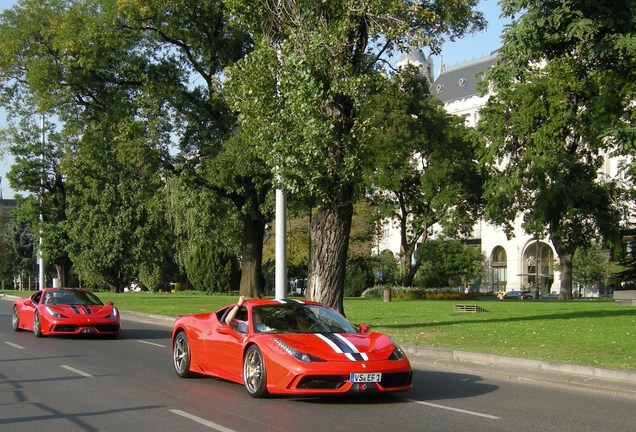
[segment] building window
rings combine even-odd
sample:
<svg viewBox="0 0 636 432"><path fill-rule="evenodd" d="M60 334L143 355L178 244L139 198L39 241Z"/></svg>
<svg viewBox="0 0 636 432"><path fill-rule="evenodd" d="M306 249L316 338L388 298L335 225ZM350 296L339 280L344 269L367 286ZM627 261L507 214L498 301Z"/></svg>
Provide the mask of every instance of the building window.
<svg viewBox="0 0 636 432"><path fill-rule="evenodd" d="M505 249L500 246L496 246L491 253L491 272L493 291L496 292L505 292L507 283L507 255Z"/></svg>
<svg viewBox="0 0 636 432"><path fill-rule="evenodd" d="M554 257L553 252L549 245L543 242L536 241L529 243L524 254L524 262L525 272L520 275L522 278L522 287L531 289L537 287L541 293L550 292L554 279Z"/></svg>
<svg viewBox="0 0 636 432"><path fill-rule="evenodd" d="M617 173L616 178L622 180L626 180L628 176L629 165L628 164L626 159L622 159L617 161Z"/></svg>

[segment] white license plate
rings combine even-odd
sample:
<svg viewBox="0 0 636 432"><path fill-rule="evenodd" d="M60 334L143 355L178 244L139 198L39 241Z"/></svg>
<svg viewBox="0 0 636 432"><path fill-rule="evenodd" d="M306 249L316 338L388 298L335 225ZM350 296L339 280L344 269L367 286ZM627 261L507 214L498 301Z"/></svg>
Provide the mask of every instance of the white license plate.
<svg viewBox="0 0 636 432"><path fill-rule="evenodd" d="M382 373L350 373L350 381L356 383L381 382L382 377Z"/></svg>

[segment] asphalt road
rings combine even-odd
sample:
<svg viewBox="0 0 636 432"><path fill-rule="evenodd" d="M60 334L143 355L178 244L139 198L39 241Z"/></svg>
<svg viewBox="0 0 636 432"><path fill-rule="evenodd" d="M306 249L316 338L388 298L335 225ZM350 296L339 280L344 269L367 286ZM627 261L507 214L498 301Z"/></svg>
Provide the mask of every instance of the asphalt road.
<svg viewBox="0 0 636 432"><path fill-rule="evenodd" d="M172 371L169 324L124 320L121 338L114 340L60 338L36 338L29 332L13 332L11 328L11 301L0 301L0 431L129 431L133 432L156 431L330 431L514 431L605 432L634 430L634 411L636 395L540 381L458 369L453 366L429 362L419 357L411 359L415 369L413 390L407 393L380 397L349 397L305 399L275 398L255 400L249 397L242 386L209 378L181 379Z"/></svg>

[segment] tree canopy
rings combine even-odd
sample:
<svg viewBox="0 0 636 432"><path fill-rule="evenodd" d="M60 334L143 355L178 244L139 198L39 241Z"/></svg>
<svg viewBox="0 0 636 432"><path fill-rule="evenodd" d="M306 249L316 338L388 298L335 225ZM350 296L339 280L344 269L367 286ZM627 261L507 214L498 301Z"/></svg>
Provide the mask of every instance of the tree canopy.
<svg viewBox="0 0 636 432"><path fill-rule="evenodd" d="M505 32L497 63L486 77L494 93L482 111L478 129L488 140L481 160L490 168L492 177L486 184L486 217L504 226L510 235L513 221L522 214L524 231L539 236L548 235L559 256L561 267L561 298L572 298L572 258L577 248L588 246L598 236L615 240L620 216L618 204L621 197L620 185L613 179L599 176L605 157L622 148L615 140L607 138L608 131L620 126L625 119L626 105L631 102L624 98L627 87L617 86L617 74L608 71L602 59L617 55L620 49L615 39L623 39L626 21L618 25L625 17L618 4L609 5L588 1L559 2L543 1L503 1L502 6L505 15L514 19ZM613 20L613 13L618 13L618 20Z"/></svg>
<svg viewBox="0 0 636 432"><path fill-rule="evenodd" d="M230 0L228 5L254 36L255 50L228 70L230 93L233 107L239 114L239 125L248 133L259 150L277 171L279 187L316 209L312 219L308 290L309 296L342 311L346 258L354 201L364 190L364 169L375 162L369 159L369 128L360 115L360 109L382 84L384 67L390 54L414 46L429 46L436 49L445 37L455 38L483 26L483 16L472 9L477 2L436 1L414 4L400 0L366 2L362 4L349 0L318 2L310 0L276 1Z"/></svg>

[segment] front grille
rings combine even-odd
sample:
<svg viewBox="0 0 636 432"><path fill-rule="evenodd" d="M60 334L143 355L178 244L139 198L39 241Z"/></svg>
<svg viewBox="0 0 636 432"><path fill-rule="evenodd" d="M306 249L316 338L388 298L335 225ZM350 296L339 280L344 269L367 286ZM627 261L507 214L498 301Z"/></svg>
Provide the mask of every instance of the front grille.
<svg viewBox="0 0 636 432"><path fill-rule="evenodd" d="M88 329L95 329L99 333L115 333L119 332L119 325L115 324L106 324L104 325L85 326ZM76 325L64 324L55 326L54 332L61 333L73 333L77 332L80 326Z"/></svg>
<svg viewBox="0 0 636 432"><path fill-rule="evenodd" d="M408 372L402 372L398 373L384 373L382 376L381 384L383 388L400 387L410 385L412 377L412 373Z"/></svg>
<svg viewBox="0 0 636 432"><path fill-rule="evenodd" d="M346 375L337 375L333 376L307 376L302 378L297 387L301 389L337 389L343 386L347 382L349 377Z"/></svg>
<svg viewBox="0 0 636 432"><path fill-rule="evenodd" d="M59 325L55 327L55 332L70 333L77 331L78 327L79 326L73 325Z"/></svg>

